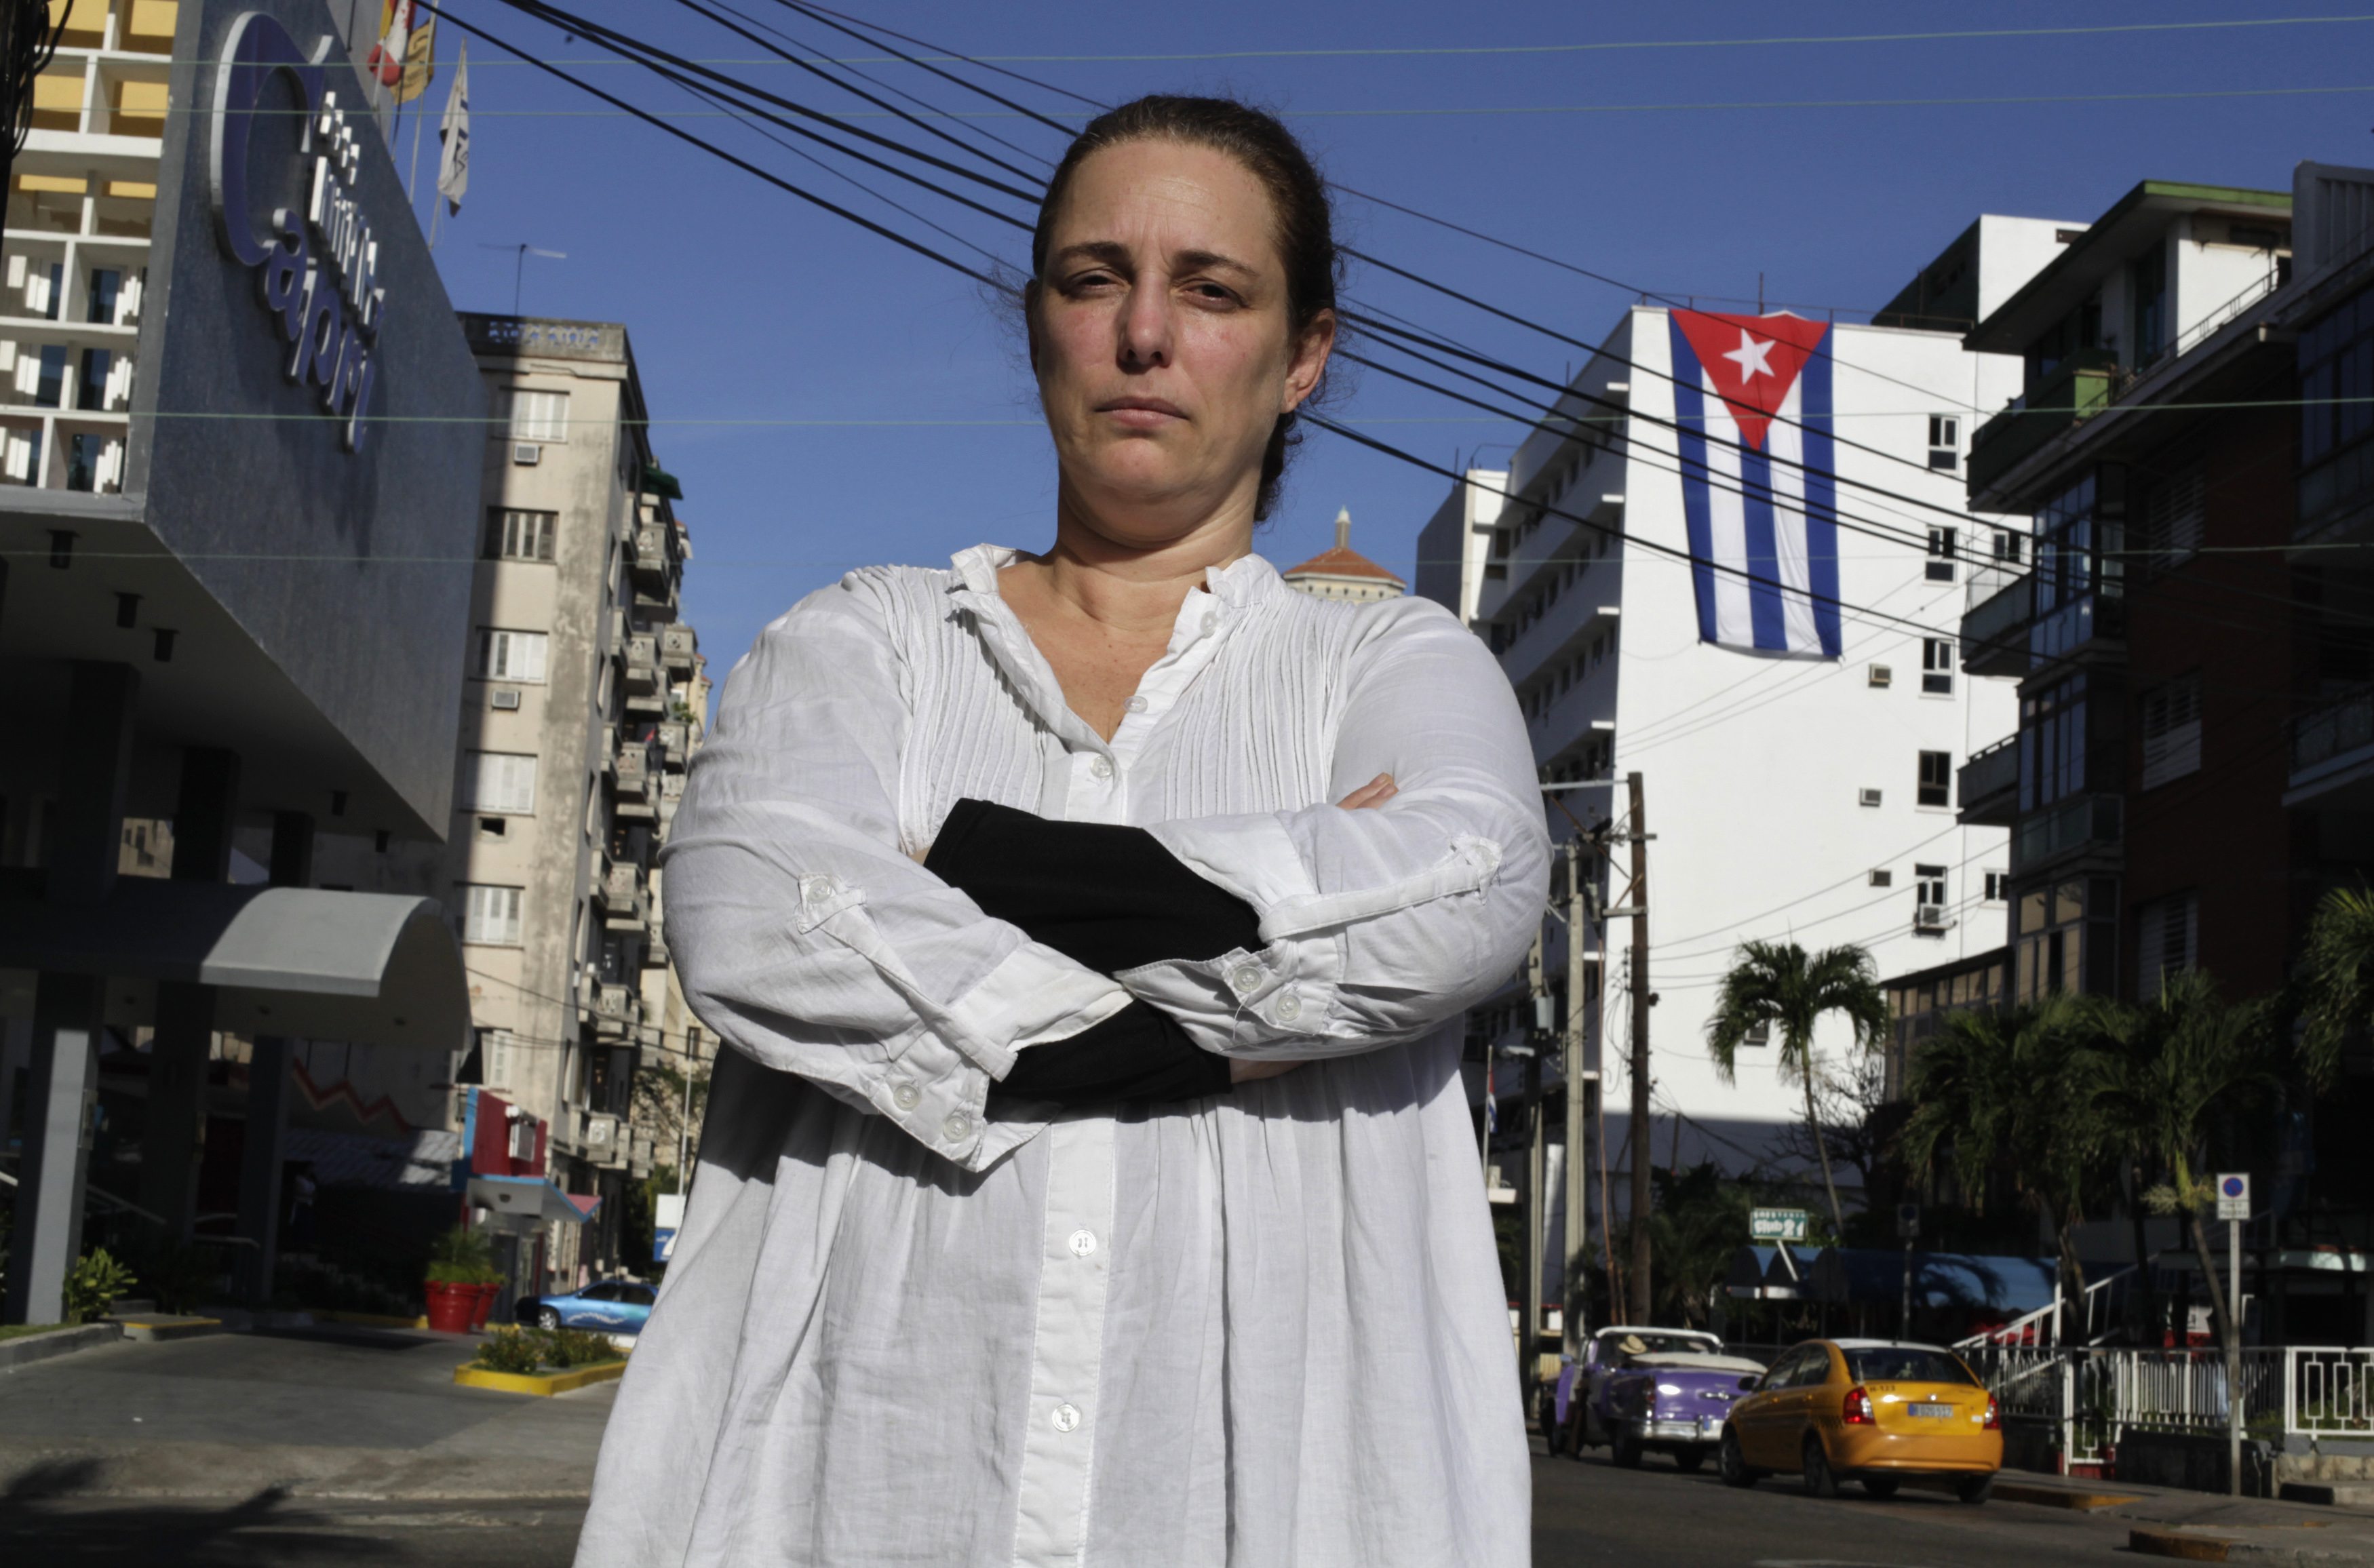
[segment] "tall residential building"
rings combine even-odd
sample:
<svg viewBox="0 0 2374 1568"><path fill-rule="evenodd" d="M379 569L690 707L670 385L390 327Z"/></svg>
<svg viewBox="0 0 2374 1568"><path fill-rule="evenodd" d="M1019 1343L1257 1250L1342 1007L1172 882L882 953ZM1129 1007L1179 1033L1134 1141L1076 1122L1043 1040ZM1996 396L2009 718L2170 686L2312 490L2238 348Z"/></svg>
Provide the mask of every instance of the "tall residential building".
<svg viewBox="0 0 2374 1568"><path fill-rule="evenodd" d="M1316 597L1353 602L1370 602L1402 596L1407 588L1401 579L1349 547L1351 521L1347 508L1340 509L1334 523L1336 542L1332 548L1281 573L1282 580L1291 588Z"/></svg>
<svg viewBox="0 0 2374 1568"><path fill-rule="evenodd" d="M1630 919L1589 923L1581 997L1568 996L1568 931L1548 922L1542 982L1557 1019L1581 1014L1589 1064L1602 1073L1610 1175L1635 1160L1784 1167L1804 1102L1764 1040L1743 1048L1735 1083L1722 1080L1705 1038L1721 978L1747 939L1865 947L1886 974L1996 947L2008 864L2004 832L1956 819L1954 767L2014 722L2014 693L1957 668L1955 634L1970 578L2025 551L2025 518L1966 511L1961 482L1970 415L2017 386L2017 360L1965 350L1959 333L1980 309L2017 289L2063 242L2067 226L1988 216L1926 269L1927 296L1896 301L1871 324L1629 309L1501 475L1477 470L1447 498L1421 535L1421 583L1491 641L1530 724L1555 837L1625 815L1625 776L1643 775L1649 869L1646 893L1628 889L1629 846L1585 858L1602 903L1648 908L1648 995L1632 994ZM1471 1022L1471 1049L1524 1045L1537 1017L1522 975ZM1652 1126L1628 1126L1630 1019L1650 1012ZM1820 1047L1846 1059L1843 1025L1822 1030Z"/></svg>
<svg viewBox="0 0 2374 1568"><path fill-rule="evenodd" d="M686 1038L664 1039L647 1002L667 995L652 869L706 714L707 681L693 628L678 620L681 572L691 553L676 481L656 465L647 437L649 415L624 326L463 313L492 415L483 443L483 486L450 836L443 852L378 871L382 882L433 887L452 912L468 969L476 1046L454 1082L543 1124L546 1178L574 1199L600 1200L583 1227L568 1221L524 1232L513 1274L524 1290L643 1263L620 1252L627 1185L650 1174L655 1153L647 1116L638 1119L635 1076L643 1054L681 1059Z"/></svg>
<svg viewBox="0 0 2374 1568"><path fill-rule="evenodd" d="M2298 975L2312 912L2328 890L2363 887L2374 871L2374 573L2359 563L2374 525L2374 170L2301 163L2287 192L2146 181L2132 189L2049 269L1974 327L1970 345L2023 358L2021 396L1978 429L1969 475L1973 503L2034 510L2039 542L2032 567L1973 601L1964 625L1973 661L2020 681L2019 722L1964 771L1965 814L2012 831L2007 938L2016 1000L2079 992L2145 1001L2175 975L2202 969L2228 999L2274 997ZM2374 1332L2374 1306L2357 1283L2374 1253L2374 1151L2363 1132L2374 1106L2374 1054L2360 1033L2346 1043L2338 1081L2313 1097L2292 1091L2227 1129L2262 1184L2242 1237L2256 1282L2247 1331L2262 1342L2348 1344ZM2167 1300L2200 1299L2194 1255L2168 1221L2146 1218L2144 1234ZM2136 1228L2122 1217L2085 1233L2088 1258L2130 1259Z"/></svg>

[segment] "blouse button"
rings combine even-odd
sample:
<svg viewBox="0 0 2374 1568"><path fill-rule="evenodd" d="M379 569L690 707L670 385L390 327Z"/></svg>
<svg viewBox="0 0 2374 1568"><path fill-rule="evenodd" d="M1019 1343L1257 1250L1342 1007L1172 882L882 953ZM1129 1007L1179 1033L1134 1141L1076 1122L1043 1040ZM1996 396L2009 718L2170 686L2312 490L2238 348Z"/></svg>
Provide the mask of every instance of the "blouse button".
<svg viewBox="0 0 2374 1568"><path fill-rule="evenodd" d="M1232 988L1240 993L1250 992L1260 985L1263 977L1262 969L1252 964L1240 965L1228 975L1228 981Z"/></svg>
<svg viewBox="0 0 2374 1568"><path fill-rule="evenodd" d="M1075 1406L1067 1402L1059 1405L1052 1413L1052 1420L1056 1431L1069 1433L1080 1425L1081 1414Z"/></svg>
<svg viewBox="0 0 2374 1568"><path fill-rule="evenodd" d="M1094 757L1089 766L1090 774L1099 780L1110 779L1115 771L1113 762L1108 757L1099 754Z"/></svg>
<svg viewBox="0 0 2374 1568"><path fill-rule="evenodd" d="M900 1110L911 1110L919 1104L921 1096L920 1091L913 1083L901 1082L893 1090L893 1101Z"/></svg>
<svg viewBox="0 0 2374 1568"><path fill-rule="evenodd" d="M1074 1231L1068 1239L1068 1246L1075 1256L1085 1258L1096 1251L1097 1240L1092 1232L1084 1228Z"/></svg>
<svg viewBox="0 0 2374 1568"><path fill-rule="evenodd" d="M1217 616L1216 612L1206 612L1202 617L1200 628L1203 632L1207 634L1215 630L1217 623Z"/></svg>
<svg viewBox="0 0 2374 1568"><path fill-rule="evenodd" d="M972 1118L964 1112L955 1112L948 1115L943 1122L943 1133L949 1141L962 1141L971 1134L973 1125Z"/></svg>
<svg viewBox="0 0 2374 1568"><path fill-rule="evenodd" d="M1291 1023L1299 1017L1302 1009L1299 997L1289 991L1279 998L1274 1010L1275 1019L1281 1023Z"/></svg>
<svg viewBox="0 0 2374 1568"><path fill-rule="evenodd" d="M836 890L833 879L828 876L812 876L805 880L803 894L805 902L811 906L822 906L832 898Z"/></svg>
<svg viewBox="0 0 2374 1568"><path fill-rule="evenodd" d="M1133 695L1125 701L1125 710L1131 713L1143 713L1147 708L1146 698L1139 695Z"/></svg>

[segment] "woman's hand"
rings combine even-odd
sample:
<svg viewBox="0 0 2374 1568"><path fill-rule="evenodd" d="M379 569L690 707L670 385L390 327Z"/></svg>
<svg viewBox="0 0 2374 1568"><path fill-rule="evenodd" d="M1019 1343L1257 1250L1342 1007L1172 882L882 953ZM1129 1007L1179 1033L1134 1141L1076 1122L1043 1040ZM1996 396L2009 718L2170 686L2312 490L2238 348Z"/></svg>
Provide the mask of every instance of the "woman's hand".
<svg viewBox="0 0 2374 1568"><path fill-rule="evenodd" d="M1230 1059L1230 1079L1232 1086L1280 1076L1302 1065L1299 1061L1252 1060Z"/></svg>
<svg viewBox="0 0 2374 1568"><path fill-rule="evenodd" d="M1381 773L1337 803L1342 810L1369 809L1381 806L1397 794L1397 786L1391 774Z"/></svg>

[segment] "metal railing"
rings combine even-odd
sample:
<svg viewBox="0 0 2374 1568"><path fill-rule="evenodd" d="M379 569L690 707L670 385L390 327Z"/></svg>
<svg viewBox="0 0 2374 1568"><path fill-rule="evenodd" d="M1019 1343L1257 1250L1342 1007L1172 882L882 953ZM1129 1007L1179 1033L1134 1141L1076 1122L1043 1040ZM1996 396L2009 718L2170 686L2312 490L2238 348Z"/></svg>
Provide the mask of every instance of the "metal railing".
<svg viewBox="0 0 2374 1568"><path fill-rule="evenodd" d="M2374 1348L2287 1347L2284 1352L2283 1423L2286 1435L2374 1437Z"/></svg>
<svg viewBox="0 0 2374 1568"><path fill-rule="evenodd" d="M2296 775L2374 743L2374 688L2353 692L2299 716L2293 720L2291 770Z"/></svg>
<svg viewBox="0 0 2374 1568"><path fill-rule="evenodd" d="M2141 1431L2216 1435L2226 1431L2228 1388L2224 1352L1992 1345L1959 1349L2008 1418L2041 1423L2052 1429L2062 1468L2098 1464L2128 1433ZM2286 1419L2294 1380L2285 1349L2260 1348L2240 1352L2240 1416L2246 1428Z"/></svg>

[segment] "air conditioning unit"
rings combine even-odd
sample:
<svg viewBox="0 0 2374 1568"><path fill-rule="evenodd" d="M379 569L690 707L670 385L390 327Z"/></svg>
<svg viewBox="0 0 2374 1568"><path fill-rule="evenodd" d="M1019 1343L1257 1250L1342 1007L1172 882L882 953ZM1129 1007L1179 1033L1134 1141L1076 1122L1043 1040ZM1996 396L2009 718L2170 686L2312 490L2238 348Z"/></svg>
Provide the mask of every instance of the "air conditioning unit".
<svg viewBox="0 0 2374 1568"><path fill-rule="evenodd" d="M499 710L518 710L521 706L521 694L517 689L499 688L490 693L490 707Z"/></svg>
<svg viewBox="0 0 2374 1568"><path fill-rule="evenodd" d="M540 462L541 446L536 443L519 442L512 445L512 462L517 465L537 465Z"/></svg>
<svg viewBox="0 0 2374 1568"><path fill-rule="evenodd" d="M1873 688L1888 688L1892 683L1892 668L1888 665L1874 663L1868 667L1868 685Z"/></svg>
<svg viewBox="0 0 2374 1568"><path fill-rule="evenodd" d="M1869 872L1868 885L1876 888L1884 888L1892 886L1892 870L1874 870Z"/></svg>
<svg viewBox="0 0 2374 1568"><path fill-rule="evenodd" d="M1859 802L1861 806L1868 808L1876 808L1881 806L1883 802L1883 791L1878 789L1866 788L1859 790Z"/></svg>
<svg viewBox="0 0 2374 1568"><path fill-rule="evenodd" d="M1914 927L1917 931L1942 932L1951 924L1945 907L1936 905L1920 905L1916 909Z"/></svg>
<svg viewBox="0 0 2374 1568"><path fill-rule="evenodd" d="M618 1118L613 1114L589 1114L585 1116L583 1142L590 1155L605 1158L611 1156L617 1148L618 1137Z"/></svg>

